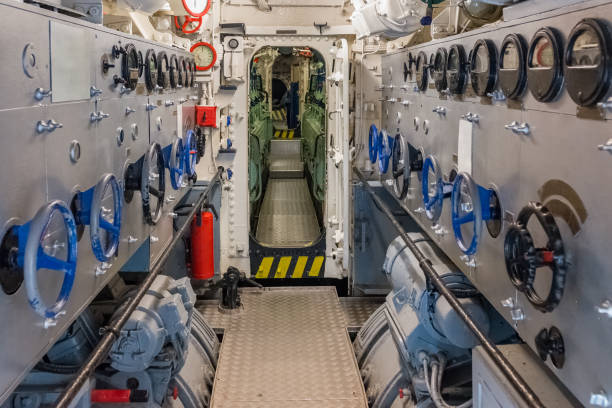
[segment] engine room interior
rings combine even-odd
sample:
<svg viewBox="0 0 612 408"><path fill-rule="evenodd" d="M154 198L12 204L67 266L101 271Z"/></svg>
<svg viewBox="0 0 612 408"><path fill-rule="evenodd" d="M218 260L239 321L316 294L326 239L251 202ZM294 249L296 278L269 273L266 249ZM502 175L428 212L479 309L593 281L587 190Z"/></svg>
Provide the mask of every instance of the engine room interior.
<svg viewBox="0 0 612 408"><path fill-rule="evenodd" d="M610 220L612 149L612 0L45 0L0 0L0 18L3 27L0 111L1 146L0 261L0 408L174 407L179 408L519 408L612 407L612 276Z"/></svg>

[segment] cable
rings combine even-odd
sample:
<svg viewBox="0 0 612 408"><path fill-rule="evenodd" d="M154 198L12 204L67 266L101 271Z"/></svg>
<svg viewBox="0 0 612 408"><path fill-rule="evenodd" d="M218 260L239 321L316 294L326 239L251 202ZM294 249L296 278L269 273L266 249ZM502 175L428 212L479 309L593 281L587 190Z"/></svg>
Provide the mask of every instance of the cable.
<svg viewBox="0 0 612 408"><path fill-rule="evenodd" d="M427 358L423 358L423 372L426 385L432 401L437 408L470 408L473 404L473 400L471 399L457 406L447 404L442 397L441 388L443 373L446 366L446 358L443 354L439 354L435 357ZM431 375L429 374L430 364L431 366Z"/></svg>
<svg viewBox="0 0 612 408"><path fill-rule="evenodd" d="M72 374L76 373L79 369L81 365L67 365L51 363L43 361L39 361L34 367L36 370L54 373L57 374Z"/></svg>

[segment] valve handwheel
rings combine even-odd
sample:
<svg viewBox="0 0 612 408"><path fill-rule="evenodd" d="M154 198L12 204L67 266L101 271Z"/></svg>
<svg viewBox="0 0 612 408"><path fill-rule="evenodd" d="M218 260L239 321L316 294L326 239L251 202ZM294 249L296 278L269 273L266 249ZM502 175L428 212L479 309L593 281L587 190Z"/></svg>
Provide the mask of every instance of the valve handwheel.
<svg viewBox="0 0 612 408"><path fill-rule="evenodd" d="M197 161L199 157L199 152L198 139L196 134L193 130L189 129L185 134L184 147L184 155L185 169L186 173L190 178L194 175L196 170L195 168Z"/></svg>
<svg viewBox="0 0 612 408"><path fill-rule="evenodd" d="M180 30L186 34L190 34L194 33L199 30L202 25L203 21L202 16L196 17L189 15L185 15L183 24L179 24L178 16L174 16L174 20L176 28ZM186 29L190 24L196 22L197 22L195 28L191 29Z"/></svg>
<svg viewBox="0 0 612 408"><path fill-rule="evenodd" d="M454 233L457 244L462 252L467 255L474 255L477 251L482 233L483 225L483 221L488 221L495 218L500 219L500 209L492 206L492 202L498 203L498 200L492 200L492 196L496 193L491 189L487 189L476 184L471 176L467 173L461 172L456 177L454 181L451 198L451 214ZM469 223L473 224L472 233L472 238L467 244L461 227Z"/></svg>
<svg viewBox="0 0 612 408"><path fill-rule="evenodd" d="M174 190L179 190L182 186L183 176L185 172L185 149L183 141L180 137L177 137L172 145L168 149L168 153L164 161L167 165L170 172L170 179L171 185Z"/></svg>
<svg viewBox="0 0 612 408"><path fill-rule="evenodd" d="M563 295L567 271L566 257L560 231L553 216L547 208L538 202L531 202L520 211L515 223L510 226L506 235L504 245L504 253L507 271L511 281L518 290L524 293L532 305L542 312L551 312L559 303ZM548 267L552 272L552 280L548 294L544 297L540 296L534 287L534 283L536 279L537 269ZM532 216L535 216L547 238L546 246L540 248L536 247L534 240L527 228L528 223Z"/></svg>
<svg viewBox="0 0 612 408"><path fill-rule="evenodd" d="M141 176L140 188L142 199L144 217L146 222L150 225L155 225L160 218L165 194L165 169L162 150L158 143L152 143L143 161L140 177ZM152 212L151 200L151 196L155 197L157 200L154 210ZM152 184L157 181L155 186Z"/></svg>
<svg viewBox="0 0 612 408"><path fill-rule="evenodd" d="M121 189L114 175L108 173L104 174L96 186L84 192L78 193L78 209L75 215L76 223L82 225L90 225L90 238L93 252L97 260L101 262L108 262L116 252L119 244L120 236L122 205L122 194ZM112 193L113 201L113 209L108 209L103 206L109 188ZM112 213L112 222L107 218ZM103 240L102 233L106 234Z"/></svg>
<svg viewBox="0 0 612 408"><path fill-rule="evenodd" d="M394 139L389 136L386 130L382 129L379 134L379 150L378 154L379 164L379 170L381 174L385 174L388 170L389 164L393 149L393 145Z"/></svg>
<svg viewBox="0 0 612 408"><path fill-rule="evenodd" d="M411 169L409 153L405 139L402 134L396 134L395 141L393 144L392 161L392 174L394 181L394 191L397 197L401 200L405 198L408 192L408 188L410 183Z"/></svg>
<svg viewBox="0 0 612 408"><path fill-rule="evenodd" d="M442 172L436 158L430 154L423 163L422 174L422 189L423 201L425 208L425 212L429 220L436 222L440 217L442 210L444 198L450 196L452 189L452 184L443 180ZM435 178L434 182L430 180L430 172Z"/></svg>
<svg viewBox="0 0 612 408"><path fill-rule="evenodd" d="M54 320L60 315L68 299L72 289L76 273L77 255L77 241L76 222L70 209L63 201L55 200L40 208L34 218L29 222L23 225L15 227L18 238L19 246L17 258L17 263L23 267L26 290L29 304L35 312L46 319ZM63 281L54 305L47 305L44 301L39 290L38 279L38 272L42 269L60 271L64 273ZM60 215L66 230L65 259L58 257L54 254L49 254L43 244L47 237L54 233L48 230L56 212Z"/></svg>
<svg viewBox="0 0 612 408"><path fill-rule="evenodd" d="M376 126L373 124L371 124L369 131L368 148L370 163L375 164L377 160L380 148L380 139L378 130Z"/></svg>

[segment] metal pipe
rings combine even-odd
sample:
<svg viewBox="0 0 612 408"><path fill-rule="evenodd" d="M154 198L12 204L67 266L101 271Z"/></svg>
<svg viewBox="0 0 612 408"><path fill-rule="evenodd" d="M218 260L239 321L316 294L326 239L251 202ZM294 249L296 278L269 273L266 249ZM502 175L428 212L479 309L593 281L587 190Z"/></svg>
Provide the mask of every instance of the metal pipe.
<svg viewBox="0 0 612 408"><path fill-rule="evenodd" d="M67 408L90 377L99 364L106 358L110 349L117 338L120 331L138 305L140 301L146 293L155 279L160 273L164 264L174 247L191 225L190 221L202 205L207 198L212 188L219 181L223 168L218 168L217 172L203 191L190 212L187 216L187 220L175 234L171 242L164 250L162 254L154 264L146 278L138 288L134 296L129 299L127 306L116 321L105 332L102 338L90 355L87 362L81 367L72 381L62 393L56 403L56 408Z"/></svg>
<svg viewBox="0 0 612 408"><path fill-rule="evenodd" d="M396 229L407 246L411 251L419 263L419 266L426 276L456 312L479 341L486 352L527 405L532 408L544 408L543 404L527 383L514 368L496 346L480 329L475 323L449 288L448 289L434 268L431 261L421 251L416 244L408 235L389 209L376 194L363 174L355 167L354 171L362 183L365 189L370 195L372 199L388 218Z"/></svg>

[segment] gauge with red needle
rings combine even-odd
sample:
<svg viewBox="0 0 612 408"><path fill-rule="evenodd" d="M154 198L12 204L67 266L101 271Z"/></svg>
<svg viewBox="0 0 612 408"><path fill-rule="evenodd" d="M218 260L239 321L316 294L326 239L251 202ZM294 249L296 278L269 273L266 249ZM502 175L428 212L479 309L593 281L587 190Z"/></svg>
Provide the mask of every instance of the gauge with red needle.
<svg viewBox="0 0 612 408"><path fill-rule="evenodd" d="M194 17L201 17L205 15L209 11L211 4L211 0L182 0L182 3L187 13Z"/></svg>
<svg viewBox="0 0 612 408"><path fill-rule="evenodd" d="M210 44L206 42L198 42L193 45L190 50L194 55L196 63L196 70L201 71L206 71L212 68L216 61L217 57L217 53L214 47Z"/></svg>

